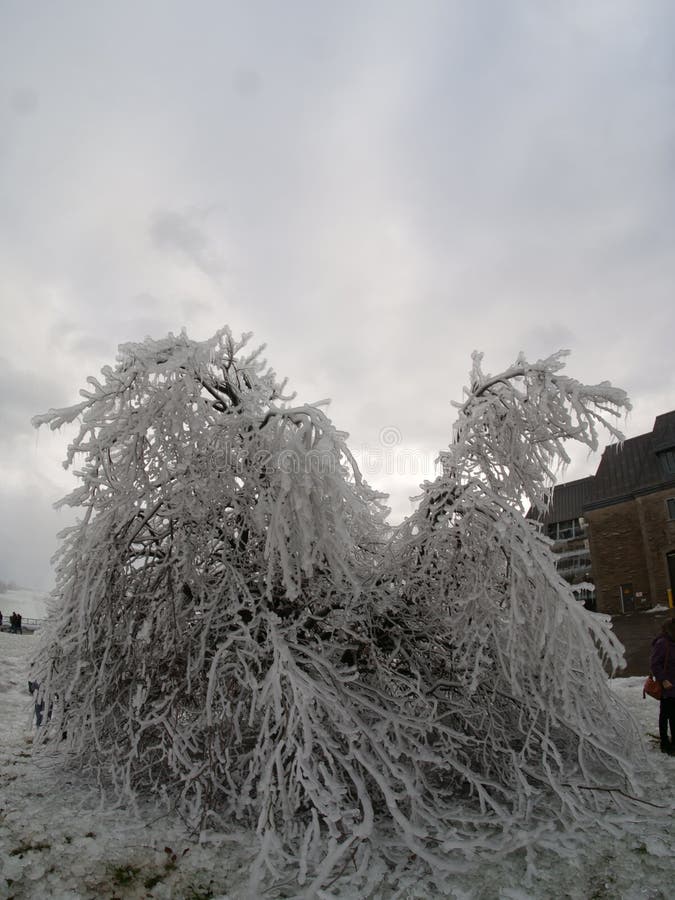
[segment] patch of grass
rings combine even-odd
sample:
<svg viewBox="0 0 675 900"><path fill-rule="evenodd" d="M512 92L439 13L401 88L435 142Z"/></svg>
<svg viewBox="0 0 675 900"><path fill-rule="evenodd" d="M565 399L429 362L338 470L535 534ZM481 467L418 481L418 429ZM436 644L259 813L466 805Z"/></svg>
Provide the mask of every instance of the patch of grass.
<svg viewBox="0 0 675 900"><path fill-rule="evenodd" d="M171 847L166 846L164 849L166 856L164 863L163 869L147 877L144 882L144 887L149 891L177 868L178 857ZM189 851L185 850L183 855Z"/></svg>
<svg viewBox="0 0 675 900"><path fill-rule="evenodd" d="M121 866L116 866L111 869L111 878L114 883L121 886L127 886L133 883L137 878L142 869L131 865L119 865Z"/></svg>
<svg viewBox="0 0 675 900"><path fill-rule="evenodd" d="M614 878L611 871L611 867L614 861L611 856L604 856L605 866L605 873L600 872L589 886L593 891L589 896L589 900L613 900L617 896L616 887L614 883Z"/></svg>
<svg viewBox="0 0 675 900"><path fill-rule="evenodd" d="M148 891L155 887L158 883L162 881L164 877L164 873L159 872L145 879L144 886Z"/></svg>
<svg viewBox="0 0 675 900"><path fill-rule="evenodd" d="M200 885L195 886L189 886L188 891L185 896L185 900L211 900L215 895L211 889L210 885L206 887Z"/></svg>
<svg viewBox="0 0 675 900"><path fill-rule="evenodd" d="M34 844L28 843L24 843L10 851L10 856L21 856L30 851L36 851L49 849L51 848L51 844L44 842L39 842Z"/></svg>

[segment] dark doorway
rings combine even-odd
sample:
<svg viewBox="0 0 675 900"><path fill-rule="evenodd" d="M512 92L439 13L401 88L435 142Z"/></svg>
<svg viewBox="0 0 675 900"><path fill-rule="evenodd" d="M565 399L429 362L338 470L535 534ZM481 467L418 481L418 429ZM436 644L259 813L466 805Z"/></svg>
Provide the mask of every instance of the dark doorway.
<svg viewBox="0 0 675 900"><path fill-rule="evenodd" d="M621 603L622 613L634 612L635 608L635 602L632 583L625 583L620 586Z"/></svg>

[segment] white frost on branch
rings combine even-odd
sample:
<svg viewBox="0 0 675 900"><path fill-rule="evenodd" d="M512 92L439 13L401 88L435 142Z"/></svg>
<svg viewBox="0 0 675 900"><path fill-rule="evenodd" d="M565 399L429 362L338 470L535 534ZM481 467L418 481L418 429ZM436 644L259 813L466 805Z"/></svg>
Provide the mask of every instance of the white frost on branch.
<svg viewBox="0 0 675 900"><path fill-rule="evenodd" d="M560 373L570 352L562 350L545 359L530 364L521 353L513 366L496 376L485 375L482 370L482 354L474 351L470 388L464 388L466 399L462 404L454 403L459 412L454 431L456 444L450 453L440 454L444 466L458 466L457 477L466 478L473 474L518 508L523 509L523 497L536 508L542 509L558 467L570 461L564 443L570 440L580 442L593 451L598 449L598 429L603 428L620 441L624 437L611 421L631 409L626 393L606 382L589 386Z"/></svg>

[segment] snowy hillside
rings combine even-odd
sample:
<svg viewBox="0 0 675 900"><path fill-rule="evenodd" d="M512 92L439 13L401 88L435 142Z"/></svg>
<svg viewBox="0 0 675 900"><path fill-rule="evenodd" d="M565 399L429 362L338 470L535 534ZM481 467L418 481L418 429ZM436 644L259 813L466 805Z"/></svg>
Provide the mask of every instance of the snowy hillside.
<svg viewBox="0 0 675 900"><path fill-rule="evenodd" d="M249 890L250 866L256 843L255 835L240 831L203 833L199 842L185 831L179 818L164 814L151 804L136 816L124 809L101 812L83 782L75 779L59 787L48 762L32 760L32 703L25 686L36 638L1 634L0 639L0 783L3 815L0 819L0 898L77 900L84 897L151 898L202 897L211 900L249 900L262 894ZM590 897L629 900L663 900L672 895L672 848L669 834L675 801L675 759L657 754L650 736L656 731L657 703L641 699L641 678L615 679L612 690L633 712L648 743L643 777L647 792L635 812L615 818L611 834L598 828L575 836L576 851L563 855L533 846L528 854L480 854L441 889L419 873L417 861L411 858L408 870L393 876L378 852L374 856L368 894L356 893L350 885L349 866L342 868L332 885L308 893L283 870L261 896L268 898L341 898L351 900L365 895L372 900L449 897L455 900L586 900ZM608 811L612 808L607 791Z"/></svg>

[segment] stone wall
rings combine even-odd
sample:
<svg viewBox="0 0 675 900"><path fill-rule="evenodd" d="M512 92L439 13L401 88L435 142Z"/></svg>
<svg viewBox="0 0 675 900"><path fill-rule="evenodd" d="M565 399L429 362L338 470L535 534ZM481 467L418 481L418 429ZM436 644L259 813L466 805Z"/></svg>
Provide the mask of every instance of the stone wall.
<svg viewBox="0 0 675 900"><path fill-rule="evenodd" d="M640 520L647 565L650 575L650 588L654 602L660 604L667 603L667 590L670 586L670 582L666 557L669 552L675 551L675 521L668 518L667 498L673 498L675 492L671 489L647 495L638 496L636 499Z"/></svg>
<svg viewBox="0 0 675 900"><path fill-rule="evenodd" d="M667 603L666 589L670 586L666 555L675 549L675 522L668 519L667 499L674 496L672 489L638 496L603 508L585 511L585 516L588 522L594 581L596 585L598 611L612 614L621 613L620 585L631 584L635 597L635 609Z"/></svg>

